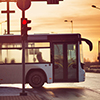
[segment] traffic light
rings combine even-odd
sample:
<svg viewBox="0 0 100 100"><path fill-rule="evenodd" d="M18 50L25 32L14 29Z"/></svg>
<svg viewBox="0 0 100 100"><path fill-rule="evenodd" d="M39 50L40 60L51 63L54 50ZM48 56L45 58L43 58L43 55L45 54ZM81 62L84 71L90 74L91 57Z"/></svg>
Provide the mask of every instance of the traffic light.
<svg viewBox="0 0 100 100"><path fill-rule="evenodd" d="M27 26L27 31L32 30L30 29L32 28ZM31 20L27 20L27 24L30 24L31 22Z"/></svg>
<svg viewBox="0 0 100 100"><path fill-rule="evenodd" d="M29 20L26 18L21 18L21 35L23 40L27 40L27 35L28 37L27 32L29 30L31 30L31 27L26 26L30 23L31 23L31 20Z"/></svg>

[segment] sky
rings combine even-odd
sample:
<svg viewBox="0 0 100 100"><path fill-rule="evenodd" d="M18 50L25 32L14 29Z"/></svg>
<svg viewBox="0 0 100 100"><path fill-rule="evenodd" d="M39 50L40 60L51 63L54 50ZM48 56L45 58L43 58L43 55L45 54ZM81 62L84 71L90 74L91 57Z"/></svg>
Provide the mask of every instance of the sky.
<svg viewBox="0 0 100 100"><path fill-rule="evenodd" d="M30 30L28 34L41 33L71 33L72 31L72 25L71 21L73 21L73 33L80 33L83 38L86 38L92 41L93 43L93 49L90 53L88 46L84 43L83 44L83 54L84 58L89 59L90 59L90 61L96 60L98 55L98 42L100 39L100 10L95 8L90 7L94 4L98 7L100 7L100 1L98 0L62 0L64 1L60 1L59 4L53 5L48 5L47 2L33 2L31 3L31 7L27 10L25 12L25 17L32 21L30 25L28 26L32 27L31 32ZM15 13L12 13L10 16L10 30L20 30L20 20L22 16L22 11L17 7L16 3L10 3L10 10L15 10ZM7 15L5 14L0 13L0 23L3 21L7 20ZM6 3L2 2L1 4L0 2L0 11L8 9L6 7ZM2 32L1 34L4 34L4 29L7 29L6 22L1 24ZM15 32L11 32L11 34L19 34L21 33ZM68 22L64 22L64 20L68 20Z"/></svg>

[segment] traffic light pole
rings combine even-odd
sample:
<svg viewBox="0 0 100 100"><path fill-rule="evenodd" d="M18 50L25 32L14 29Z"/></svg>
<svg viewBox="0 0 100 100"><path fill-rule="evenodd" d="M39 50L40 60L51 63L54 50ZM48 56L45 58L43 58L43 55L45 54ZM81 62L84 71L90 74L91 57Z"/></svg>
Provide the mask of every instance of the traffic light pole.
<svg viewBox="0 0 100 100"><path fill-rule="evenodd" d="M22 10L22 18L25 18L25 10Z"/></svg>
<svg viewBox="0 0 100 100"><path fill-rule="evenodd" d="M25 96L28 94L26 93L25 92L25 42L27 39L27 31L31 29L31 27L29 27L25 26L26 29L24 30L22 27L23 25L22 24L24 24L24 22L22 22L22 18L23 19L25 19L25 10L27 10L31 5L31 1L35 1L35 0L21 0L17 0L17 5L20 10L22 10L22 17L21 22L23 23L21 23L21 29L22 43L22 74L23 72L22 77L22 84L23 82L22 86L23 88L22 89L22 93L19 94ZM61 0L46 0L48 4L59 4L59 1ZM25 23L27 24L28 24L32 21L30 20L26 20ZM44 1L45 0L41 0L40 1ZM38 1L40 0L36 0L37 1Z"/></svg>
<svg viewBox="0 0 100 100"><path fill-rule="evenodd" d="M25 40L22 36L22 93L19 94L22 96L27 96L27 93L25 93ZM25 18L25 12L26 11L22 10L22 18Z"/></svg>

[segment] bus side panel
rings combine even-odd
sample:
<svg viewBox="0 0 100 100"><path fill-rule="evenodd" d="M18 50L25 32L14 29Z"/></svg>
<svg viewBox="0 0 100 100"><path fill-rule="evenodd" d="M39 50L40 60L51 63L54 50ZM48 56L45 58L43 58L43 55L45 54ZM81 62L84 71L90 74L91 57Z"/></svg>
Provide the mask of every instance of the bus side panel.
<svg viewBox="0 0 100 100"><path fill-rule="evenodd" d="M81 68L81 64L79 64L79 82L81 82L85 81L85 71Z"/></svg>
<svg viewBox="0 0 100 100"><path fill-rule="evenodd" d="M81 66L80 55L80 45L78 45L78 67L79 65L78 72L78 78L79 80L77 81L81 82L85 81L85 73L84 68L83 70Z"/></svg>
<svg viewBox="0 0 100 100"><path fill-rule="evenodd" d="M13 64L3 64L5 65L0 65L0 83L3 84L8 84L11 83L9 84L16 83L22 83L22 64L15 64L17 65Z"/></svg>
<svg viewBox="0 0 100 100"><path fill-rule="evenodd" d="M53 81L53 73L52 64L26 64L26 70L25 75L27 75L28 71L31 70L38 69L36 70L41 69L45 72L47 79L47 83L52 83Z"/></svg>
<svg viewBox="0 0 100 100"><path fill-rule="evenodd" d="M4 65L0 65L0 84L11 84L18 83L22 83L22 64L8 64L10 65L6 64ZM45 72L47 79L47 83L52 83L53 81L53 77L52 72L53 74L52 69L52 64L26 64L25 67L25 75L27 75L28 71L32 69L34 70L35 69L41 69Z"/></svg>

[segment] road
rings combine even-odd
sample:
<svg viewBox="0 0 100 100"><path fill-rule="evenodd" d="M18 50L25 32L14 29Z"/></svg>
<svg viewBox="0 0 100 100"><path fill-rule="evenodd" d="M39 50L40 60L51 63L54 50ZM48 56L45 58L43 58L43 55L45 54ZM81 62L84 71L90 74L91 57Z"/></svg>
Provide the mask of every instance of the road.
<svg viewBox="0 0 100 100"><path fill-rule="evenodd" d="M28 89L26 90L36 94L37 95L38 95L44 100L100 100L100 74L94 73L86 73L86 81L81 83L60 83L46 84L42 87L44 88L38 89Z"/></svg>
<svg viewBox="0 0 100 100"><path fill-rule="evenodd" d="M26 88L26 92L29 92L31 95L31 93L37 95L35 96L39 96L42 100L100 100L100 74L96 73L86 73L86 80L85 82L77 83L58 83L48 84L44 84L44 86L42 88L36 89L33 88L33 90L27 83ZM12 84L10 85L6 85L6 87L9 87L8 90L6 88L6 94L5 93L5 91L3 89L3 87L5 87L5 85L0 85L0 91L1 95L4 95L8 95L10 92L10 89L11 91L16 89L15 94L14 93L14 92L11 94L9 95L13 95L18 94L20 91L21 93L21 86L23 85L19 84L15 85L17 84L12 85ZM12 88L12 87L16 87L17 88ZM3 93L2 90L4 91ZM9 93L7 93L8 91Z"/></svg>

